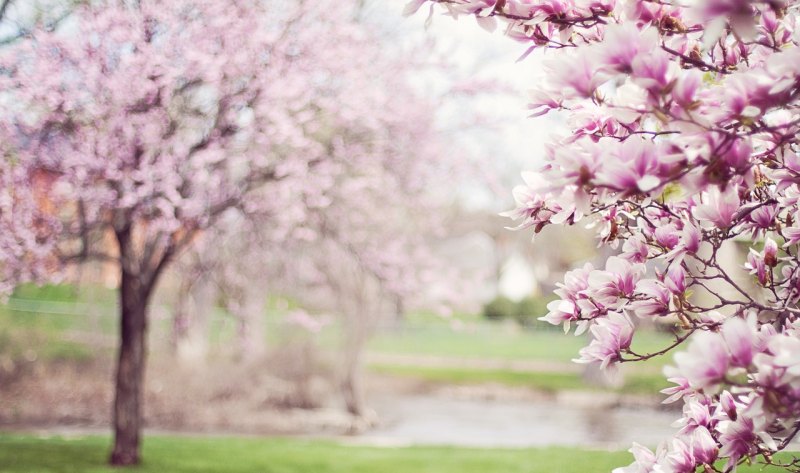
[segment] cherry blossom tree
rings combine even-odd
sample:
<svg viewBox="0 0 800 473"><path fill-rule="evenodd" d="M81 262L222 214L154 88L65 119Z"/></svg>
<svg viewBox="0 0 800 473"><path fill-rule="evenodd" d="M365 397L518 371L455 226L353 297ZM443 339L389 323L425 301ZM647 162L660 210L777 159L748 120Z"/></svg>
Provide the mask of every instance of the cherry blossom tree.
<svg viewBox="0 0 800 473"><path fill-rule="evenodd" d="M601 269L588 265L568 272L544 321L594 335L576 361L612 369L619 364L644 360L688 346L674 356L674 366L668 369L667 403L682 400L684 408L677 433L654 452L638 444L633 447L635 462L618 473L732 471L743 462L758 461L798 471L800 460L782 460L772 455L786 448L800 430L800 239L798 134L800 97L800 51L797 32L798 4L793 1L702 0L695 2L640 0L436 0L429 3L432 15L439 7L454 17L473 16L481 27L491 30L502 24L508 36L529 46L526 54L544 48L547 79L536 86L530 108L533 116L555 113L567 115L571 134L553 138L542 169L524 174L525 184L513 190L518 208L506 214L538 232L547 225L589 225L596 231L600 244L617 251ZM633 351L637 320L672 320L678 329L674 342L654 354ZM727 262L722 255L733 245L749 246L747 258ZM406 7L410 15L429 1L415 0ZM743 267L751 276L749 281L736 277Z"/></svg>
<svg viewBox="0 0 800 473"><path fill-rule="evenodd" d="M358 84L369 83L372 53L377 45L375 34L353 21L352 6L346 2L253 2L179 1L166 3L146 0L119 5L80 6L59 28L31 30L28 38L0 51L3 159L0 163L0 247L5 290L20 281L44 278L61 264L95 259L116 262L120 270L120 346L113 415L115 439L110 463L118 465L138 464L142 417L142 390L145 364L148 304L159 279L171 262L229 211L266 216L274 232L289 237L297 221L305 219L309 200L324 202L324 191L338 165L331 160L331 142L320 138L330 128L361 122L370 127L369 115L352 113L351 100ZM374 87L361 89L360 94L376 93ZM109 235L115 245L103 245Z"/></svg>
<svg viewBox="0 0 800 473"><path fill-rule="evenodd" d="M392 320L398 305L437 304L455 299L447 294L429 294L432 282L444 283L454 295L456 286L470 282L470 275L453 272L447 262L430 249L448 228L447 215L453 197L440 191L436 184L445 180L457 181L473 174L456 152L453 136L443 133L436 121L438 100L422 95L409 85L407 74L415 70L400 48L396 54L386 54L386 46L361 50L359 70L370 70L370 75L348 75L349 80L339 91L339 99L346 105L319 118L326 123L314 137L326 146L325 180L319 180L316 187L296 194L301 219L293 217L283 225L269 225L278 215L252 213L245 218L239 213L227 212L225 224L203 235L203 242L195 247L189 278L200 273L214 281L239 325L244 358L256 359L262 351L264 291L288 295L307 308L335 316L342 328L340 387L347 411L357 418L370 418L362 390L363 350L369 336L379 324Z"/></svg>

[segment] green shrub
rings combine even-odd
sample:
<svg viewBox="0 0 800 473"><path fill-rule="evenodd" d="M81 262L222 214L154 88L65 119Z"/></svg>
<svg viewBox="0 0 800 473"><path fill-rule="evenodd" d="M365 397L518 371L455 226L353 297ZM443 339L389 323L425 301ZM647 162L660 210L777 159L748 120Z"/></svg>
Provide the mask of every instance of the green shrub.
<svg viewBox="0 0 800 473"><path fill-rule="evenodd" d="M529 296L519 301L516 305L516 311L514 315L516 321L523 327L530 327L543 323L537 319L547 314L547 304L553 299L544 297L537 297Z"/></svg>
<svg viewBox="0 0 800 473"><path fill-rule="evenodd" d="M503 320L511 318L515 316L517 310L516 305L513 301L504 296L498 296L484 306L483 311L484 317L490 320L495 321Z"/></svg>

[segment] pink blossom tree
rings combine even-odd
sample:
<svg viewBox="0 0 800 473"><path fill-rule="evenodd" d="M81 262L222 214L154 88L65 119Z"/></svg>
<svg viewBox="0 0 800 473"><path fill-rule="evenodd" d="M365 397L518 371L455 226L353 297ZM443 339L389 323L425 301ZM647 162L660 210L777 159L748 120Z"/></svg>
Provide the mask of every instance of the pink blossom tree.
<svg viewBox="0 0 800 473"><path fill-rule="evenodd" d="M800 206L800 161L797 156L800 97L800 51L797 32L798 4L791 0L770 1L704 0L690 3L648 0L433 0L430 14L441 8L454 17L473 16L481 27L491 30L502 24L508 36L529 46L527 53L547 49L546 80L536 85L530 108L534 117L553 112L567 115L571 130L569 136L553 139L541 170L524 174L525 184L513 190L518 207L507 215L519 221L519 228L587 224L593 227L601 244L618 252L601 269L586 265L567 274L544 320L594 334L591 343L579 352L578 363L595 363L606 369L663 355L685 345L689 348L675 355L665 402L684 401L679 431L654 452L635 444L633 465L615 470L620 473L718 471L733 472L740 463L755 460L797 471L800 461L782 461L772 455L786 448L800 430ZM656 353L637 353L632 349L637 319L673 320L678 329L675 341ZM734 243L750 247L746 259L727 261L721 256ZM429 0L414 0L406 11L413 14ZM742 267L751 274L751 283L736 276Z"/></svg>
<svg viewBox="0 0 800 473"><path fill-rule="evenodd" d="M371 55L362 52L375 49L376 36L354 21L350 3L174 1L168 3L144 0L130 5L80 6L63 28L33 30L27 39L0 51L3 159L0 163L0 252L5 290L18 281L43 278L60 264L97 259L119 264L120 344L113 415L115 439L110 462L116 465L138 464L142 417L142 390L145 365L148 303L164 269L227 211L268 216L273 231L290 236L289 229L305 218L306 200L320 195L337 165L331 160L330 142L319 138L332 125L369 120L369 116L350 114L351 83L368 83ZM109 235L115 244L103 245Z"/></svg>
<svg viewBox="0 0 800 473"><path fill-rule="evenodd" d="M385 46L361 49L356 69L370 73L347 74L338 96L343 105L336 110L326 110L318 118L324 123L314 137L327 148L324 176L314 187L298 190L292 211L298 214L278 226L269 223L288 216L252 213L247 217L228 211L226 223L203 235L203 242L195 247L192 276L200 272L211 278L230 303L228 309L239 321L243 358L256 358L263 350L263 327L258 320L262 315L265 290L290 296L306 307L335 316L342 329L340 387L347 411L359 422L370 418L362 388L363 352L367 339L379 324L393 321L399 305L440 304L449 294L432 295L427 289L433 282L444 283L455 295L455 287L470 280L470 275L456 273L431 248L443 235L452 198L436 185L444 180L457 181L473 174L454 150L454 137L441 131L436 119L439 100L421 94L409 84L408 75L417 71L402 47L388 55ZM440 65L434 61L433 70L440 71Z"/></svg>

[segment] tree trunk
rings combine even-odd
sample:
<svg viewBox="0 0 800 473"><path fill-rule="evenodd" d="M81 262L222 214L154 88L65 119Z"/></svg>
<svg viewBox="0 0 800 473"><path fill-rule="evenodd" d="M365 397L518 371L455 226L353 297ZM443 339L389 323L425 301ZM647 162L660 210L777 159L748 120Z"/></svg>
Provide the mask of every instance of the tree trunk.
<svg viewBox="0 0 800 473"><path fill-rule="evenodd" d="M361 376L362 366L361 368L360 354L356 354L355 359L351 358L347 363L344 376L342 382L342 394L347 412L356 417L362 417L365 413L365 403Z"/></svg>
<svg viewBox="0 0 800 473"><path fill-rule="evenodd" d="M365 399L362 382L363 360L363 350L367 335L366 318L361 310L357 310L345 317L345 324L344 371L341 383L342 395L347 412L357 417L362 417L365 413Z"/></svg>
<svg viewBox="0 0 800 473"><path fill-rule="evenodd" d="M192 281L183 283L179 295L179 302L177 306L173 323L173 337L175 353L178 361L188 366L195 366L203 363L208 353L209 320L214 306L215 289L206 276L200 276Z"/></svg>
<svg viewBox="0 0 800 473"><path fill-rule="evenodd" d="M110 460L111 464L117 466L134 465L139 463L141 434L143 420L142 409L147 328L147 307L152 285L143 280L141 276L131 273L123 268L120 287L121 337L116 375L116 386L113 413L114 435L114 445Z"/></svg>
<svg viewBox="0 0 800 473"><path fill-rule="evenodd" d="M238 309L233 311L238 318L239 353L241 361L248 362L256 362L262 359L266 352L264 321L264 306L263 289L256 284L243 288L241 292L241 298L238 302Z"/></svg>
<svg viewBox="0 0 800 473"><path fill-rule="evenodd" d="M191 324L190 302L192 285L190 283L188 278L184 278L181 282L176 294L177 298L175 303L173 315L171 339L173 351L179 355L181 350L181 345L186 338L190 328Z"/></svg>
<svg viewBox="0 0 800 473"><path fill-rule="evenodd" d="M367 320L362 317L350 326L350 332L345 349L345 366L341 385L342 395L347 412L353 416L349 434L356 434L377 425L377 413L367 406L363 383L363 352L368 333Z"/></svg>

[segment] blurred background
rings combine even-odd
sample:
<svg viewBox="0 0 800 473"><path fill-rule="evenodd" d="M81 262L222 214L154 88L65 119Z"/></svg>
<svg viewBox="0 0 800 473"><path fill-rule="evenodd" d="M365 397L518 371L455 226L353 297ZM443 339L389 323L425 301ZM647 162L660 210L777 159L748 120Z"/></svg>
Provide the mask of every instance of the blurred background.
<svg viewBox="0 0 800 473"><path fill-rule="evenodd" d="M313 35L324 57L325 28L354 27L361 36L355 60L339 50L331 52L338 60L315 83L310 99L321 112L308 120L318 128L304 130L334 163L324 170L311 169L284 184L257 189L253 202L223 212L216 224L200 230L164 271L150 300L144 402L144 428L168 447L177 435L247 435L334 439L349 444L384 447L418 445L494 448L559 446L621 450L635 440L645 444L662 438L675 414L664 410L654 393L667 386L660 370L669 360L655 359L623 371L611 380L572 362L589 336L564 336L560 328L539 321L565 271L588 262L603 264L594 241L580 228L548 228L531 241L532 231L510 231L498 213L514 206L511 191L522 170L537 168L544 153L546 137L563 126L559 117L526 119L526 90L538 74L538 54L516 63L527 47L502 36L438 16L429 21L425 12L403 19L401 4L391 0L364 0ZM119 327L119 262L85 260L63 267L55 281L20 283L0 308L0 430L67 437L108 433L111 423ZM80 35L84 2L65 0L7 0L1 3L0 47L11 51L45 31L67 41ZM639 335L634 350L647 353L667 344L670 328L652 327ZM97 248L115 252L113 238L100 230L80 236ZM201 134L207 125L201 112L195 123L184 117L182 126ZM343 145L349 137L367 135L366 149ZM2 100L7 111L23 100L6 90ZM210 101L200 90L183 101ZM297 75L307 78L316 58ZM285 74L281 88L297 82ZM308 466L295 471L329 471ZM265 2L279 11L281 2Z"/></svg>

